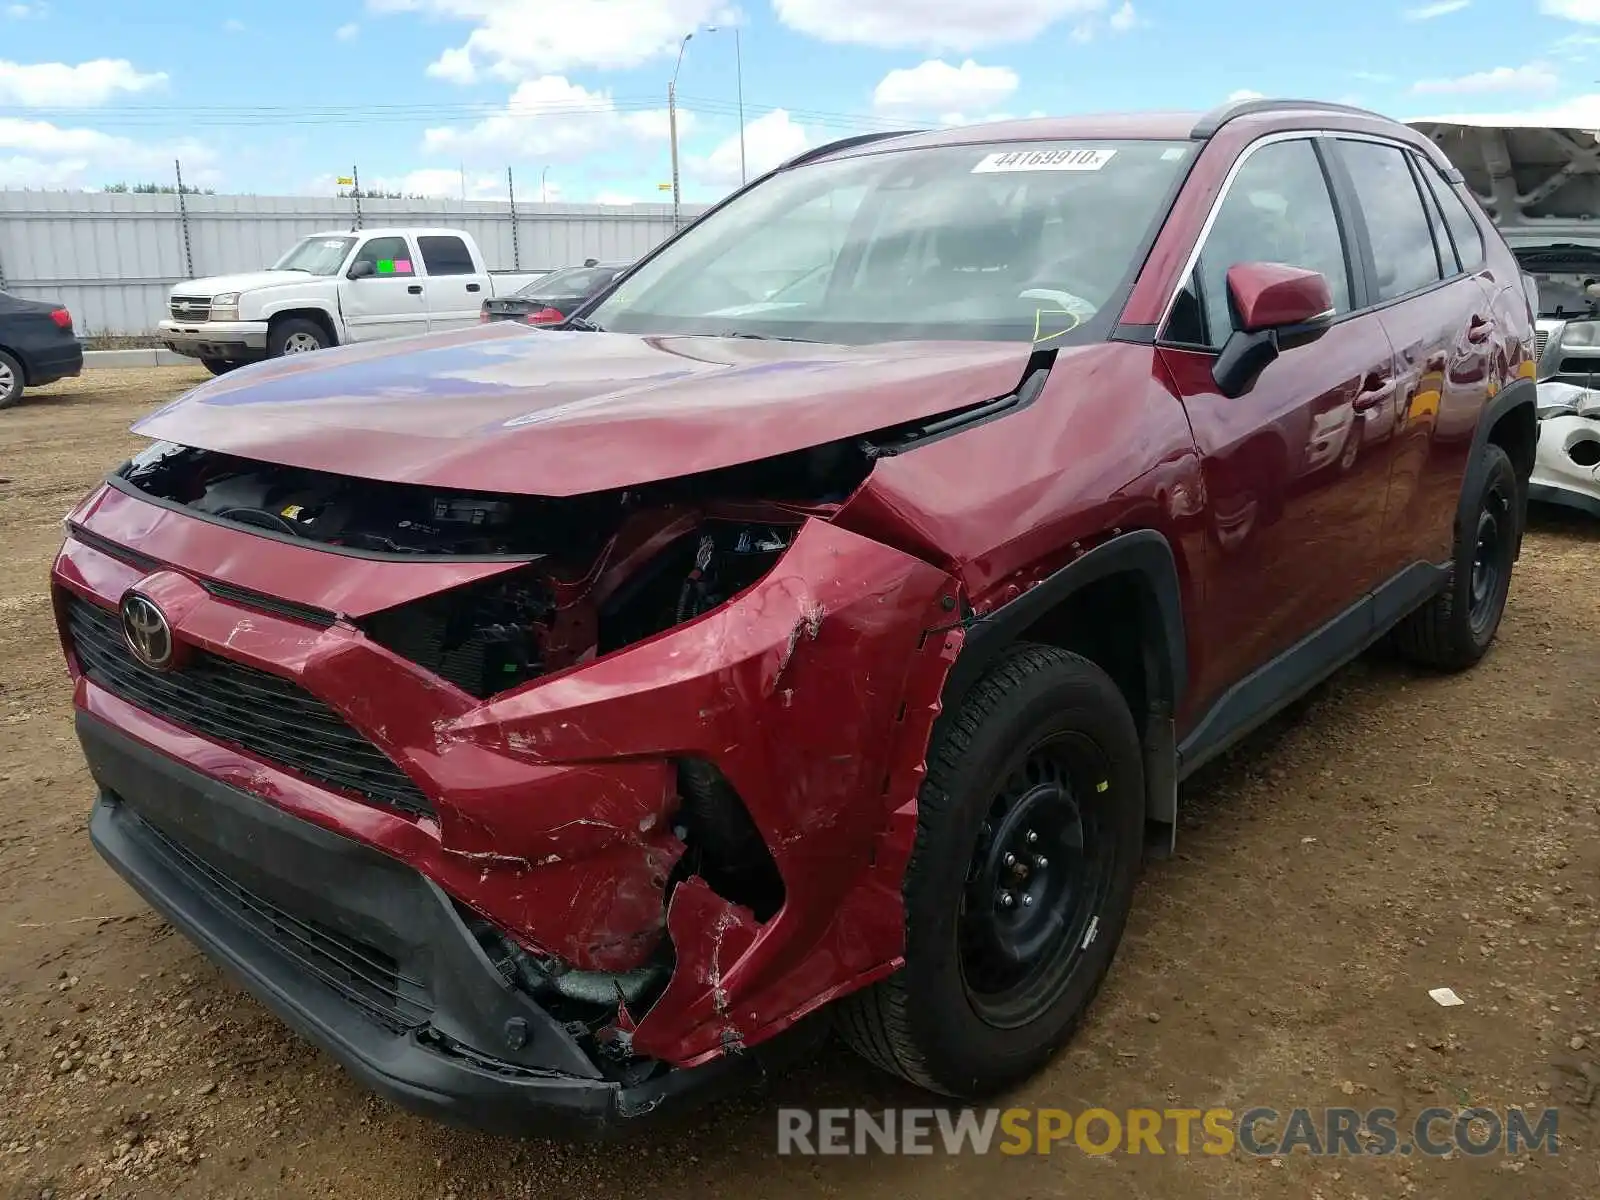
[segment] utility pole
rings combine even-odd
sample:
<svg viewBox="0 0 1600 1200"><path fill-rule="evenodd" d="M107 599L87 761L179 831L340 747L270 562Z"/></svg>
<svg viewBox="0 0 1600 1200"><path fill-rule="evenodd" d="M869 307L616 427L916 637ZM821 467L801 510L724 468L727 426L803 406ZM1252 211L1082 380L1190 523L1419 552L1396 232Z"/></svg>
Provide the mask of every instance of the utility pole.
<svg viewBox="0 0 1600 1200"><path fill-rule="evenodd" d="M508 165L506 169L513 249L514 269L520 271L520 253L518 223L512 167Z"/></svg>
<svg viewBox="0 0 1600 1200"><path fill-rule="evenodd" d="M542 204L548 204L546 180L549 168L547 164L541 171L540 195Z"/></svg>
<svg viewBox="0 0 1600 1200"><path fill-rule="evenodd" d="M692 32L685 35L681 42L676 66L668 88L669 120L669 133L671 145L671 164L673 207L673 228L675 232L681 227L681 198L676 113L676 82L681 66L684 52L688 43L694 36Z"/></svg>
<svg viewBox="0 0 1600 1200"><path fill-rule="evenodd" d="M352 166L352 189L355 205L354 226L353 231L359 231L362 226L361 201L361 193L358 167Z"/></svg>
<svg viewBox="0 0 1600 1200"><path fill-rule="evenodd" d="M739 25L734 25L730 27L734 37L736 60L736 72L740 142L741 186L747 182L745 135L745 120L742 84L742 55ZM708 27L708 32L716 32L723 27L713 25Z"/></svg>
<svg viewBox="0 0 1600 1200"><path fill-rule="evenodd" d="M175 159L175 168L178 208L185 255L187 278L194 279L194 271L191 242L184 187L181 172L181 161Z"/></svg>

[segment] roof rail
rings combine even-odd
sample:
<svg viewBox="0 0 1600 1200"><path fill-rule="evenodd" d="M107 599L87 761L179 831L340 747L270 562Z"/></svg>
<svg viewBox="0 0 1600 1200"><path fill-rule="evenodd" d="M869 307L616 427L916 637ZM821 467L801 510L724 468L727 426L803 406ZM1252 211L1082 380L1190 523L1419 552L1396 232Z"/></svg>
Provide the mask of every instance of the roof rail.
<svg viewBox="0 0 1600 1200"><path fill-rule="evenodd" d="M804 151L781 164L777 169L782 170L790 168L834 152L886 139L905 136L925 131L919 130L901 130L853 135Z"/></svg>
<svg viewBox="0 0 1600 1200"><path fill-rule="evenodd" d="M1205 113L1191 131L1191 139L1202 140L1212 137L1228 122L1243 116L1280 111L1309 110L1389 120L1385 115L1367 109L1325 101L1272 98L1255 98L1225 104Z"/></svg>

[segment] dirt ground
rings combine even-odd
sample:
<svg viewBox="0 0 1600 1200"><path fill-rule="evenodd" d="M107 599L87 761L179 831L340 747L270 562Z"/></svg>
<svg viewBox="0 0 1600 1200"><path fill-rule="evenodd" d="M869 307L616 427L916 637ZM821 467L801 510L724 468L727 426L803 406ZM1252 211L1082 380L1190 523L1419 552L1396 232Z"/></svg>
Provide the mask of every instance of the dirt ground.
<svg viewBox="0 0 1600 1200"><path fill-rule="evenodd" d="M571 1197L1004 1197L1469 1198L1575 1197L1600 1195L1600 1098L1588 1109L1552 1057L1600 1062L1600 524L1536 513L1498 645L1476 672L1450 679L1427 677L1369 656L1185 790L1179 856L1148 869L1127 938L1105 990L1073 1045L1013 1103L1057 1107L1358 1106L1560 1106L1560 1153L1472 1158L1085 1155L1070 1147L1047 1156L777 1157L777 1106L927 1104L835 1048L758 1095L620 1148L499 1141L443 1129L370 1097L233 985L140 902L91 851L84 827L92 788L70 728L69 692L45 593L63 512L138 441L125 431L137 415L204 377L188 368L91 373L0 414L0 1094L0 1195L20 1197ZM1466 1003L1444 1009L1426 993L1449 985Z"/></svg>

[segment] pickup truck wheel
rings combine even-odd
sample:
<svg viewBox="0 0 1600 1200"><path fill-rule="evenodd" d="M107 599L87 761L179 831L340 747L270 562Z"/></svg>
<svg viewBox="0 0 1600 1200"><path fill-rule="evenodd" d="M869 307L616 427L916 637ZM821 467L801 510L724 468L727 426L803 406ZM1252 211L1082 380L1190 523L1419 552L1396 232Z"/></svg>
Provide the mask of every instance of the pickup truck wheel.
<svg viewBox="0 0 1600 1200"><path fill-rule="evenodd" d="M1010 1087L1033 1075L1071 1034L1096 993L1109 967L1128 915L1142 856L1144 817L1142 752L1134 721L1117 685L1098 666L1075 654L1044 645L1020 644L1005 654L975 685L935 734L919 802L917 839L903 883L905 914L904 967L888 979L842 1001L838 1026L848 1042L869 1061L929 1090L970 1101Z"/></svg>
<svg viewBox="0 0 1600 1200"><path fill-rule="evenodd" d="M1497 632L1504 611L1523 518L1520 486L1510 459L1501 447L1491 444L1485 448L1474 501L1458 529L1448 585L1438 596L1409 616L1396 628L1394 642L1402 656L1422 666L1457 672L1475 665L1485 655Z"/></svg>
<svg viewBox="0 0 1600 1200"><path fill-rule="evenodd" d="M240 361L209 358L202 358L201 363L212 375L219 376L236 369L244 364Z"/></svg>
<svg viewBox="0 0 1600 1200"><path fill-rule="evenodd" d="M327 332L314 321L301 318L291 318L273 326L268 339L268 352L270 357L311 352L325 348L330 344Z"/></svg>
<svg viewBox="0 0 1600 1200"><path fill-rule="evenodd" d="M7 408L20 402L24 389L24 374L20 363L8 353L0 351L0 409Z"/></svg>

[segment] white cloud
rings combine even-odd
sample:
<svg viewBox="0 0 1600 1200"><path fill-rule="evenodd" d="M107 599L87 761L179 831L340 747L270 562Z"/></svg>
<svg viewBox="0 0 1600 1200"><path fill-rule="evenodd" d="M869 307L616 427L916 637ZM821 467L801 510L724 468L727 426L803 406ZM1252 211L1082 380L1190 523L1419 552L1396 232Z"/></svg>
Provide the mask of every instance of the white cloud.
<svg viewBox="0 0 1600 1200"><path fill-rule="evenodd" d="M1540 12L1545 15L1588 24L1600 24L1600 0L1541 0Z"/></svg>
<svg viewBox="0 0 1600 1200"><path fill-rule="evenodd" d="M23 64L0 60L0 102L27 107L93 107L102 105L119 93L134 94L164 86L169 78L164 72L140 73L125 59L98 59L73 65L57 62Z"/></svg>
<svg viewBox="0 0 1600 1200"><path fill-rule="evenodd" d="M1016 72L1007 67L983 66L969 58L957 67L938 59L927 60L915 67L891 70L879 83L873 93L873 106L881 113L898 116L916 116L932 112L988 108L1005 100L1016 91L1019 81Z"/></svg>
<svg viewBox="0 0 1600 1200"><path fill-rule="evenodd" d="M966 0L772 0L778 18L789 27L825 42L862 44L887 49L921 48L936 51L967 51L1034 38L1059 21L1076 18L1084 29L1093 30L1092 22L1105 14L1111 0L989 0L986 4Z"/></svg>
<svg viewBox="0 0 1600 1200"><path fill-rule="evenodd" d="M812 135L792 119L786 110L775 109L747 124L744 139L748 179L753 179L813 145ZM695 183L730 188L740 184L740 136L736 133L719 143L708 155L689 159L684 172Z"/></svg>
<svg viewBox="0 0 1600 1200"><path fill-rule="evenodd" d="M1142 23L1142 19L1138 16L1130 0L1126 0L1108 19L1108 25L1113 32L1128 32Z"/></svg>
<svg viewBox="0 0 1600 1200"><path fill-rule="evenodd" d="M246 32L248 28L244 22L236 18L226 20L223 25L224 31L233 34L237 34Z"/></svg>
<svg viewBox="0 0 1600 1200"><path fill-rule="evenodd" d="M415 12L473 26L465 42L444 52L429 71L433 76L462 84L475 80L482 71L505 80L522 80L543 74L583 68L614 70L633 68L655 57L676 53L683 35L708 23L729 23L734 15L725 0L561 0L555 4L532 0L369 0L369 8L378 13Z"/></svg>
<svg viewBox="0 0 1600 1200"><path fill-rule="evenodd" d="M3 13L7 18L15 20L23 20L33 18L41 18L45 15L46 7L42 4L13 3L6 6Z"/></svg>
<svg viewBox="0 0 1600 1200"><path fill-rule="evenodd" d="M169 180L174 158L185 162L185 183L210 185L218 179L211 150L190 140L173 143L147 143L86 128L63 128L47 121L0 117L0 186L96 188L124 180L131 183Z"/></svg>
<svg viewBox="0 0 1600 1200"><path fill-rule="evenodd" d="M349 22L338 27L335 32L335 36L340 40L348 41L357 37L360 32L360 26L354 22Z"/></svg>
<svg viewBox="0 0 1600 1200"><path fill-rule="evenodd" d="M1409 121L1449 124L1453 123L1483 126L1538 127L1590 130L1600 130L1600 92L1572 97L1546 108L1505 111L1496 113L1453 113L1420 115L1404 118Z"/></svg>
<svg viewBox="0 0 1600 1200"><path fill-rule="evenodd" d="M557 75L528 80L517 87L504 110L467 127L446 126L425 130L422 149L429 154L447 154L468 162L545 161L575 160L602 150L617 150L620 144L656 144L665 155L668 145L668 115L664 108L622 113L607 92L592 92ZM681 108L677 114L680 140L695 126L693 114Z"/></svg>
<svg viewBox="0 0 1600 1200"><path fill-rule="evenodd" d="M1265 94L1251 89L1240 89L1232 92L1228 95L1227 100L1232 103L1265 98Z"/></svg>
<svg viewBox="0 0 1600 1200"><path fill-rule="evenodd" d="M1432 20L1464 10L1470 6L1471 0L1438 0L1436 2L1405 10L1402 15L1405 20L1415 22Z"/></svg>
<svg viewBox="0 0 1600 1200"><path fill-rule="evenodd" d="M1416 82L1411 89L1415 94L1475 94L1510 91L1551 91L1559 85L1559 76L1548 66L1540 62L1516 68L1499 67L1450 79L1427 79Z"/></svg>

